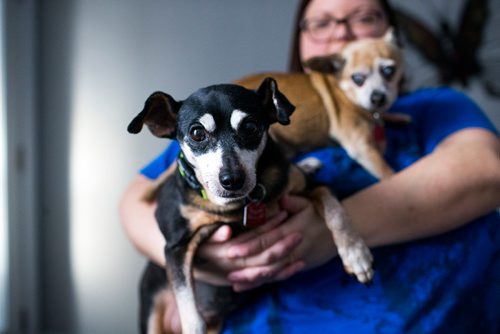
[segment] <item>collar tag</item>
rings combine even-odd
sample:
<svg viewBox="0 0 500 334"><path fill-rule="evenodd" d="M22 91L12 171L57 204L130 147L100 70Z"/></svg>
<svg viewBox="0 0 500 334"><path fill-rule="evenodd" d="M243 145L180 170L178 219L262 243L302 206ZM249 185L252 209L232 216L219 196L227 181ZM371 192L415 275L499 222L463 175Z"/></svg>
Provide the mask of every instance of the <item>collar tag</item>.
<svg viewBox="0 0 500 334"><path fill-rule="evenodd" d="M260 226L264 224L266 220L266 206L264 202L260 201L250 201L244 208L243 225L248 228L252 228Z"/></svg>
<svg viewBox="0 0 500 334"><path fill-rule="evenodd" d="M258 184L254 189L249 195L247 199L247 203L244 207L243 220L243 225L248 228L252 228L257 227L264 224L266 220L266 205L263 200L266 195L266 189L262 184Z"/></svg>

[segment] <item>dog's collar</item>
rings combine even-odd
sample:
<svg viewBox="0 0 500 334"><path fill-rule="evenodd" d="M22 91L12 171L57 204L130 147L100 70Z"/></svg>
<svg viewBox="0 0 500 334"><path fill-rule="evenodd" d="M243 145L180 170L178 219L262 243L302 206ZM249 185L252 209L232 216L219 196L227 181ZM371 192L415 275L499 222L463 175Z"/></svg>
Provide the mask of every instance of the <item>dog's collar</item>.
<svg viewBox="0 0 500 334"><path fill-rule="evenodd" d="M373 111L372 113L371 111L371 116L374 122L373 135L374 140L378 143L380 142L384 142L385 140L385 133L384 124L381 113L377 111Z"/></svg>
<svg viewBox="0 0 500 334"><path fill-rule="evenodd" d="M186 182L190 188L200 191L200 194L203 199L208 199L205 191L197 179L194 170L190 164L185 158L184 153L181 151L179 154L177 161L178 163L178 169L179 173Z"/></svg>

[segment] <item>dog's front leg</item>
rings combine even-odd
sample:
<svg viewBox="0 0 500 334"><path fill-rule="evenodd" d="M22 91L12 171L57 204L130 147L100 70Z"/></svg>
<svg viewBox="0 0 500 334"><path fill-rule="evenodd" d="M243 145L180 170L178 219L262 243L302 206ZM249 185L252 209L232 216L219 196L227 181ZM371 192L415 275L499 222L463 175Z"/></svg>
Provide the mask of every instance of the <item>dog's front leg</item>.
<svg viewBox="0 0 500 334"><path fill-rule="evenodd" d="M322 215L328 227L332 233L340 257L343 263L346 272L355 275L359 282L366 284L372 280L374 273L372 267L373 257L368 247L362 239L353 228L348 216L339 202L331 193L329 189L323 186L314 189L311 194L311 198L313 199L319 214Z"/></svg>
<svg viewBox="0 0 500 334"><path fill-rule="evenodd" d="M192 237L188 242L180 242L175 245L169 245L167 241L165 248L165 253L167 265L167 273L169 277L176 300L181 322L182 332L190 334L203 334L207 332L205 321L196 306L196 301L192 271L192 264L194 255L200 243L214 232L218 225L207 225L200 228Z"/></svg>
<svg viewBox="0 0 500 334"><path fill-rule="evenodd" d="M369 172L379 179L387 178L393 175L394 173L393 169L387 164L382 155L376 147L374 142L369 141L365 138L359 139L353 139L354 143L350 142L343 142L342 144L350 157L355 160Z"/></svg>

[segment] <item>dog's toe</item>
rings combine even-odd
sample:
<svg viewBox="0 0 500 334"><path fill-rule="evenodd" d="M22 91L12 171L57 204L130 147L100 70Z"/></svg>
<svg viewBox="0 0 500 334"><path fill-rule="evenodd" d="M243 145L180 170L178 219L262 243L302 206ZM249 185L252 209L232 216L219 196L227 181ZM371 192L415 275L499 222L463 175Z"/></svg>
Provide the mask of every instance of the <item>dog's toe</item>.
<svg viewBox="0 0 500 334"><path fill-rule="evenodd" d="M359 242L343 250L339 249L339 254L343 262L344 266L346 272L355 276L359 282L365 284L369 283L373 279L374 273L372 266L373 260L372 254L367 246L363 242Z"/></svg>
<svg viewBox="0 0 500 334"><path fill-rule="evenodd" d="M322 161L314 157L309 157L304 159L297 162L296 165L299 169L301 169L304 173L308 175L312 175L320 169L323 167Z"/></svg>

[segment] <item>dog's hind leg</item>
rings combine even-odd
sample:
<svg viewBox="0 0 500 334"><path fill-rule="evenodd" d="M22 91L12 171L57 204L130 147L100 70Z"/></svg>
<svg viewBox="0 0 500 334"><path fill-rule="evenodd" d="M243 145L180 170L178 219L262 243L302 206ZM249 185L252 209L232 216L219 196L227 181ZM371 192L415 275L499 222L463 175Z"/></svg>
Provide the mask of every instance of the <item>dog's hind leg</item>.
<svg viewBox="0 0 500 334"><path fill-rule="evenodd" d="M167 290L166 274L164 268L158 266L150 262L149 262L145 269L141 279L140 288L140 333L145 334L159 334L164 333L162 323L166 305L166 301L165 294Z"/></svg>
<svg viewBox="0 0 500 334"><path fill-rule="evenodd" d="M166 334L163 328L163 319L165 312L166 307L165 302L166 297L165 296L166 290L164 289L156 295L153 303L153 307L152 311L147 320L147 331L142 331L142 333L149 334Z"/></svg>
<svg viewBox="0 0 500 334"><path fill-rule="evenodd" d="M316 188L312 191L311 196L317 209L319 214L323 216L328 227L332 233L336 245L345 270L349 273L355 275L359 282L366 284L372 280L374 273L372 267L373 257L368 247L362 239L353 228L348 216L339 202L331 193L328 188L322 186Z"/></svg>
<svg viewBox="0 0 500 334"><path fill-rule="evenodd" d="M198 229L192 237L189 242L181 242L175 245L169 245L167 241L165 252L167 264L167 272L176 300L181 320L182 332L192 334L203 334L207 332L206 324L204 320L196 306L196 302L192 272L192 263L194 255L200 243L210 236L220 225L215 224L211 225L205 225Z"/></svg>

